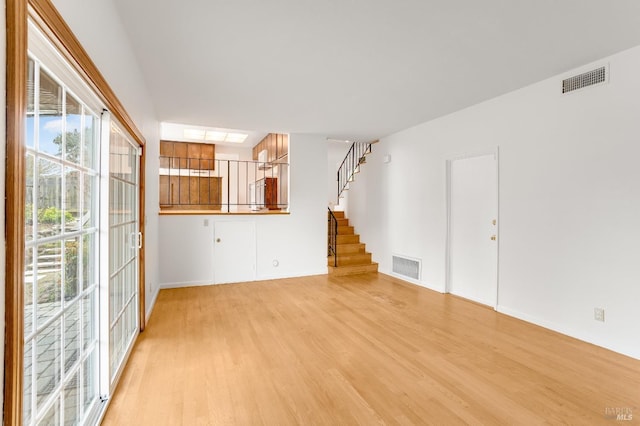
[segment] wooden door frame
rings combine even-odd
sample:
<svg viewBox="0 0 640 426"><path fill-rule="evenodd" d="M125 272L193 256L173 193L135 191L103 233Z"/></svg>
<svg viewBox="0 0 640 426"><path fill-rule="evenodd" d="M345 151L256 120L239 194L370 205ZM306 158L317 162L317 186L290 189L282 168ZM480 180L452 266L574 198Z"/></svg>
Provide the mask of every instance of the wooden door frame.
<svg viewBox="0 0 640 426"><path fill-rule="evenodd" d="M5 339L4 362L4 425L22 425L22 404L24 345L24 283L25 227L24 208L26 187L25 174L25 121L27 105L27 0L6 0L6 138L5 221L6 250L5 293Z"/></svg>
<svg viewBox="0 0 640 426"><path fill-rule="evenodd" d="M498 235L496 251L496 290L494 310L498 309L499 287L499 245L500 241L499 234L500 220L499 213L500 199L499 150L499 146L491 149L469 152L470 153L449 156L446 160L446 212L447 220L446 237L445 260L445 284L444 293L451 293L451 256L452 220L451 213L452 203L451 188L452 168L452 163L457 160L469 159L479 157L490 155L494 155L496 162L496 217L497 221L496 228L496 235Z"/></svg>
<svg viewBox="0 0 640 426"><path fill-rule="evenodd" d="M27 61L28 19L32 19L71 65L88 84L125 128L142 149L141 159L139 220L143 243L139 258L139 292L140 330L145 328L144 238L145 212L144 206L145 139L98 69L50 0L6 0L6 169L5 190L6 204L5 209L6 223L5 322L4 379L4 425L18 425L22 423L22 405L24 342L24 256L25 252L24 215L25 191L25 120L27 109Z"/></svg>

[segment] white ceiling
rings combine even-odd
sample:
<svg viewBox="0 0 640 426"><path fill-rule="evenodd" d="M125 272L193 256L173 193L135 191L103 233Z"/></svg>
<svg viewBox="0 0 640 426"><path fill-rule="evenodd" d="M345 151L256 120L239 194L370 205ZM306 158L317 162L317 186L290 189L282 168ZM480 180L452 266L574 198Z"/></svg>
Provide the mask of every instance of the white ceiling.
<svg viewBox="0 0 640 426"><path fill-rule="evenodd" d="M316 133L339 139L372 140L471 105L640 44L640 0L202 0L115 0L146 79L160 121L268 132Z"/></svg>

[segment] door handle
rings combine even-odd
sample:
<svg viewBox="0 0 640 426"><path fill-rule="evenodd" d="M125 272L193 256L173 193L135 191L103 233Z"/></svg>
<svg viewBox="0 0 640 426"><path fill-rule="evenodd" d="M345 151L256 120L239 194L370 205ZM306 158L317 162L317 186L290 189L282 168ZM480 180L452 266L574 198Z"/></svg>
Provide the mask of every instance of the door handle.
<svg viewBox="0 0 640 426"><path fill-rule="evenodd" d="M132 233L131 233L129 238L130 240L130 247L133 249L141 249L142 247L142 233L140 232L134 233L136 232Z"/></svg>
<svg viewBox="0 0 640 426"><path fill-rule="evenodd" d="M216 240L217 243L220 243L221 241L220 237L219 239L218 237Z"/></svg>

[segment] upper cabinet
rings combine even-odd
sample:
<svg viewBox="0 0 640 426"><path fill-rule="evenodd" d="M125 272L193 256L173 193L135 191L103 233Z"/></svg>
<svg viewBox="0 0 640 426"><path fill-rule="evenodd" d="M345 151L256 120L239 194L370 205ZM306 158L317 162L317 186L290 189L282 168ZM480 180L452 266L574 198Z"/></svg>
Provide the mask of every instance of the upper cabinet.
<svg viewBox="0 0 640 426"><path fill-rule="evenodd" d="M215 170L215 144L177 142L161 140L160 143L160 154L162 163L171 162L170 167L177 169L208 170ZM161 164L161 167L169 168L169 164Z"/></svg>
<svg viewBox="0 0 640 426"><path fill-rule="evenodd" d="M253 157L254 161L259 161L259 153L266 150L267 154L266 162L275 162L279 161L288 162L288 134L280 134L270 133L259 143L253 148Z"/></svg>

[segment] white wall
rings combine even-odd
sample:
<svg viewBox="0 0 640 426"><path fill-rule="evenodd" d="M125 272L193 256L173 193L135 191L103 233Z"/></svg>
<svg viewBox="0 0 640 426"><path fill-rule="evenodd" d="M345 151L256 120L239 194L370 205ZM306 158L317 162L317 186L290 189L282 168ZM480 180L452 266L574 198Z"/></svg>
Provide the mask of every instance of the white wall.
<svg viewBox="0 0 640 426"><path fill-rule="evenodd" d="M640 46L605 59L592 65L610 64L610 83L561 96L561 79L592 68L587 66L387 137L377 144L349 194L349 215L383 272L390 273L392 252L423 259L422 285L440 291L445 291L446 189L445 162L451 156L500 147L499 276L498 310L636 358L640 358L640 261L640 79ZM594 321L594 307L604 307L606 323ZM381 163L384 154L391 154L391 164Z"/></svg>
<svg viewBox="0 0 640 426"><path fill-rule="evenodd" d="M252 155L252 148L245 148L228 146L217 144L215 146L215 154L217 155L222 154L237 155L239 161L253 161Z"/></svg>
<svg viewBox="0 0 640 426"><path fill-rule="evenodd" d="M159 123L156 118L148 90L120 18L111 0L100 1L68 0L53 0L54 4L111 87L146 139L146 230L145 261L147 316L151 310L159 289L158 284L158 203L159 131Z"/></svg>
<svg viewBox="0 0 640 426"><path fill-rule="evenodd" d="M326 252L326 182L327 166L325 161L317 161L327 157L327 145L324 137L309 135L290 134L290 215L261 215L237 216L219 215L197 216L160 216L160 280L162 287L175 287L189 285L203 285L213 283L214 277L213 263L214 233L215 221L252 221L256 223L257 267L256 280L322 274L327 273ZM278 260L279 266L273 267L273 260ZM209 226L204 225L205 218L209 221Z"/></svg>
<svg viewBox="0 0 640 426"><path fill-rule="evenodd" d="M3 160L0 163L0 196L0 222L2 225L2 233L0 237L0 329L3 337L5 330L5 278L6 266L5 237L6 233L5 210L5 171L6 145L6 96L4 96L3 101L0 105L0 156ZM6 94L6 37L5 0L0 0L0 62L1 66L0 73L0 93ZM0 357L4 363L4 338L0 339ZM0 403L0 424L2 424L3 412L4 393L2 393L2 400ZM0 372L0 383L4 384L4 367Z"/></svg>

